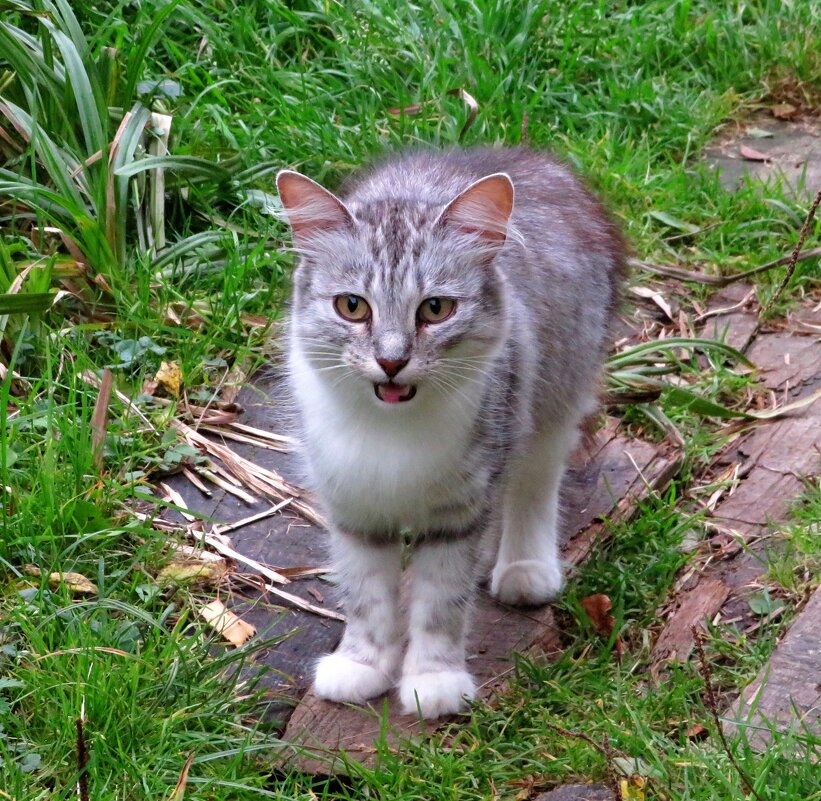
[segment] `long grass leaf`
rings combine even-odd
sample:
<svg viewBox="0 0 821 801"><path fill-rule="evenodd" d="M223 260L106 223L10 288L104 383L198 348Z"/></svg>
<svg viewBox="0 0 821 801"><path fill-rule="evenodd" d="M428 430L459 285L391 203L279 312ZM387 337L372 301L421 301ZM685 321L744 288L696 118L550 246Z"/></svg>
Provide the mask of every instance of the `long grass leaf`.
<svg viewBox="0 0 821 801"><path fill-rule="evenodd" d="M707 339L682 337L673 337L661 340L656 340L631 347L610 357L607 363L610 367L618 367L631 364L637 357L652 353L669 354L679 349L714 351L720 352L734 360L751 367L755 365L746 356L736 349L719 341Z"/></svg>
<svg viewBox="0 0 821 801"><path fill-rule="evenodd" d="M138 102L124 117L113 139L110 157L109 184L113 184L114 209L108 221L113 230L107 232L109 243L121 262L125 261L126 237L129 179L116 174L117 169L131 162L142 137L146 125L152 113Z"/></svg>
<svg viewBox="0 0 821 801"><path fill-rule="evenodd" d="M218 182L227 181L230 177L230 173L218 165L206 159L193 156L155 156L135 161L117 169L116 174L122 177L130 177L142 172L153 169L163 169L170 172L179 172L202 176Z"/></svg>
<svg viewBox="0 0 821 801"><path fill-rule="evenodd" d="M95 95L88 72L81 56L72 40L48 21L43 21L60 51L69 77L77 110L78 118L83 134L87 150L89 155L106 149L107 144L104 134L103 114L107 114L107 110L100 108L99 97Z"/></svg>
<svg viewBox="0 0 821 801"><path fill-rule="evenodd" d="M149 51L170 14L175 10L182 0L172 0L156 13L150 26L142 33L139 43L130 54L124 74L128 76L123 98L124 104L130 104L134 102L137 83L143 73L143 63Z"/></svg>
<svg viewBox="0 0 821 801"><path fill-rule="evenodd" d="M187 253L204 245L223 240L227 237L225 231L203 231L185 238L177 242L168 248L154 260L153 269L158 270L180 258Z"/></svg>
<svg viewBox="0 0 821 801"><path fill-rule="evenodd" d="M23 109L9 101L0 101L0 110L30 142L59 193L70 199L75 206L90 212L91 209L83 198L72 176L80 165L77 159L66 153L57 146L42 127Z"/></svg>
<svg viewBox="0 0 821 801"><path fill-rule="evenodd" d="M0 294L0 315L43 312L50 308L55 299L55 293L43 293Z"/></svg>

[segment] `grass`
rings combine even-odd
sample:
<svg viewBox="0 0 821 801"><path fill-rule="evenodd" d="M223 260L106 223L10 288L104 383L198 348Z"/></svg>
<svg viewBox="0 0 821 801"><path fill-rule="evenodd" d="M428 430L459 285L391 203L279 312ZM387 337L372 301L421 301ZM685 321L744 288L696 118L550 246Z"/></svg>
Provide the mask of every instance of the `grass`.
<svg viewBox="0 0 821 801"><path fill-rule="evenodd" d="M686 663L657 686L646 673L655 615L684 559L677 546L690 522L681 510L682 485L644 508L576 576L560 606L567 651L556 665L522 658L511 689L496 709L479 708L466 726L385 757L379 772L356 767L350 782L320 782L295 774L270 775L277 741L264 721L265 699L236 669L256 646L223 653L195 617L195 590L158 587L154 577L170 557L164 537L132 516L133 505L148 503L150 480L191 454L167 430L170 411L144 406L157 431L138 424L117 399L111 404L102 471L94 457L91 421L98 392L80 376L110 366L118 389L133 398L164 360L180 364L189 398L210 398L236 365L251 369L262 361L267 319L276 318L286 291L289 264L273 186L273 171L288 164L331 184L382 150L423 143L456 144L468 112L452 88L468 90L480 107L463 143L529 143L555 150L584 172L607 199L642 259L731 274L788 253L804 215L802 205L778 186L727 194L699 158L712 134L762 104L785 101L810 108L821 97L820 12L812 3L645 2L438 0L412 5L377 0L347 4L313 1L95 3L10 0L0 8L0 398L0 796L23 801L76 795L76 719L85 713L91 798L169 798L189 753L194 754L185 797L209 799L282 798L527 798L543 785L606 777L606 762L597 746L551 727L578 731L639 761L631 766L648 779L647 798L735 801L744 797L742 780L716 742L686 736L692 722L711 727L698 668ZM707 646L716 685L727 694L755 674L790 618L788 613L761 627L752 640L714 632ZM789 558L773 560L772 579L787 600L818 584L817 498L809 493L785 542ZM755 755L740 741L733 748L762 799L820 798L811 765L772 754ZM665 387L656 403L655 422L676 427L687 442L687 478L719 444L684 390ZM668 364L705 401L736 408L751 382L713 356L711 371L675 357ZM586 622L579 601L594 591L609 594L628 649L621 663ZM96 582L100 595L83 599L24 572L29 563L51 571L78 571ZM792 300L818 287L818 262L801 262L788 292ZM632 361L618 389L635 389L643 367ZM765 300L784 270L763 274L757 289ZM644 427L646 420L635 406L626 418ZM777 740L786 754L797 743L788 735ZM160 126L171 121L168 155Z"/></svg>

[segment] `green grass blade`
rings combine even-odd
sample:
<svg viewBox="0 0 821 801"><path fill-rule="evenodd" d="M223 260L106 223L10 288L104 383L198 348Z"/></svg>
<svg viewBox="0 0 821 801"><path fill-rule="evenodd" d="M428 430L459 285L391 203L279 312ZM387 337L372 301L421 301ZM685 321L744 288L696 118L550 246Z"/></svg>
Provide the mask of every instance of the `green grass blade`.
<svg viewBox="0 0 821 801"><path fill-rule="evenodd" d="M656 353L668 355L680 349L714 351L721 353L736 361L751 367L755 366L745 355L736 349L719 341L699 338L677 337L672 337L667 339L648 342L637 345L620 352L609 358L607 363L609 368L616 368L631 364L639 357L649 354Z"/></svg>
<svg viewBox="0 0 821 801"><path fill-rule="evenodd" d="M95 95L89 74L80 53L72 40L48 21L44 21L62 56L70 81L77 110L78 117L83 133L88 155L104 151L107 144L104 132L103 114L107 115L107 110L101 107L100 98Z"/></svg>
<svg viewBox="0 0 821 801"><path fill-rule="evenodd" d="M136 86L143 73L145 59L170 14L175 10L182 0L172 0L169 3L156 12L152 22L146 30L142 32L139 42L128 58L125 74L128 76L123 96L123 103L128 104L134 103Z"/></svg>
<svg viewBox="0 0 821 801"><path fill-rule="evenodd" d="M229 180L231 174L218 165L206 159L193 156L155 156L132 162L117 169L116 174L122 177L130 177L151 169L162 169L172 172L177 172L201 176L217 182L223 182Z"/></svg>
<svg viewBox="0 0 821 801"><path fill-rule="evenodd" d="M0 294L0 315L5 315L25 313L33 313L45 311L53 304L55 297L55 293L32 293Z"/></svg>

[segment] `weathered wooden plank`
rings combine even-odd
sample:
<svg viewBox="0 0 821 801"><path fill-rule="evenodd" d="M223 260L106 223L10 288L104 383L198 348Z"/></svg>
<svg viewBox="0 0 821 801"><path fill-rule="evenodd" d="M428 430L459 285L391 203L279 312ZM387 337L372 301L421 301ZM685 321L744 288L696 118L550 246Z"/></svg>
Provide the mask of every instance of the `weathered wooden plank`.
<svg viewBox="0 0 821 801"><path fill-rule="evenodd" d="M769 661L725 714L725 733L732 735L739 733L745 736L750 745L758 750L766 749L772 735L772 729L783 730L793 728L818 735L821 731L821 587L815 592L776 648Z"/></svg>
<svg viewBox="0 0 821 801"><path fill-rule="evenodd" d="M653 649L655 666L667 661L687 658L693 647L692 626L706 619L711 619L728 604L734 616L738 614L741 600L749 585L766 570L765 545L755 540L768 535L770 527L788 518L791 505L804 490L804 480L821 472L821 404L821 399L791 416L757 426L734 445L724 460L738 465L740 482L717 506L710 517L712 523L735 534L754 546L736 550L730 560L711 560L707 568L677 598ZM821 376L821 353L816 342L812 351L806 337L777 332L760 334L746 352L758 366L767 385L785 395L799 397L811 391L812 384ZM794 354L795 358L784 359L784 353ZM740 326L745 331L750 327L745 323Z"/></svg>
<svg viewBox="0 0 821 801"><path fill-rule="evenodd" d="M700 624L707 618L711 618L721 607L729 595L730 589L722 580L715 578L704 578L696 586L683 593L678 600L678 605L659 636L653 650L654 662L671 661L682 661L687 659L693 647L692 627Z"/></svg>

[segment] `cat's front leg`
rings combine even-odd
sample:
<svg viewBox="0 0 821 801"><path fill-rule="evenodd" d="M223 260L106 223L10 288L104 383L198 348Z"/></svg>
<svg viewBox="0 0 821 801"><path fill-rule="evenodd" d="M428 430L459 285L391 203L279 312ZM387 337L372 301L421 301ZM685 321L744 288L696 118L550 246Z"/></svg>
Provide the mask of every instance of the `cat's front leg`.
<svg viewBox="0 0 821 801"><path fill-rule="evenodd" d="M473 532L458 532L451 537L422 541L417 547L410 569L409 641L399 684L399 695L403 711L409 714L420 714L427 719L461 711L466 707L465 699L474 699L476 690L475 684L465 665L465 641L468 617L476 590L476 561L477 539Z"/></svg>
<svg viewBox="0 0 821 801"><path fill-rule="evenodd" d="M383 694L395 684L403 643L399 616L399 584L401 569L401 552L399 542L385 542L374 544L359 537L339 531L333 531L331 537L333 561L345 599L346 628L340 644L335 652L320 659L316 668L314 690L319 697L335 701L359 703Z"/></svg>

